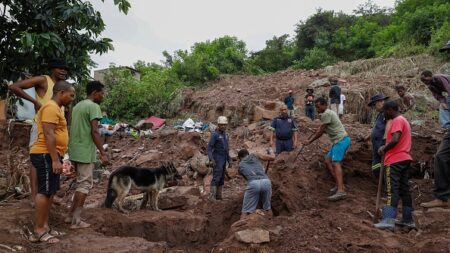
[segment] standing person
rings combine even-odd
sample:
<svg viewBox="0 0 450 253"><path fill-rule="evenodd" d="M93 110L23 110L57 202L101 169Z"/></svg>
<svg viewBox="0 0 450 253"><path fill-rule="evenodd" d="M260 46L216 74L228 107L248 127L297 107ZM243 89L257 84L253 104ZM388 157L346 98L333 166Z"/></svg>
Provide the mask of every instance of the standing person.
<svg viewBox="0 0 450 253"><path fill-rule="evenodd" d="M440 120L442 125L446 130L446 132L435 156L434 169L434 195L437 198L429 202L423 203L420 205L427 208L436 207L444 207L449 206L450 202L450 110L449 112L450 104L450 75L434 75L429 71L424 71L421 76L421 80L428 86L436 100L441 102ZM446 92L447 97L443 96Z"/></svg>
<svg viewBox="0 0 450 253"><path fill-rule="evenodd" d="M412 159L410 153L412 141L410 123L400 114L398 104L394 101L389 101L384 104L383 108L386 119L392 121L386 132L386 145L381 146L379 150L379 155L384 156L384 163L386 166L386 186L387 200L386 204L383 208L381 221L373 226L380 229L388 229L393 230L395 227L395 221L397 214L397 207L401 198L402 203L402 219L398 224L409 226L414 226L412 215L413 208L411 195L409 185L409 179L408 175Z"/></svg>
<svg viewBox="0 0 450 253"><path fill-rule="evenodd" d="M220 116L217 121L218 127L213 134L212 134L208 143L208 156L213 168L213 177L211 182L210 191L210 200L221 200L223 199L222 195L225 175L226 173L226 164L228 161L228 167L231 168L231 161L229 153L229 138L226 132L226 128L228 124L228 119L224 116Z"/></svg>
<svg viewBox="0 0 450 253"><path fill-rule="evenodd" d="M399 100L399 104L398 102L400 113L402 113L403 114L410 110L413 110L415 106L415 99L413 95L408 92L406 92L406 88L405 87L400 85L401 86L396 86L395 88L400 99Z"/></svg>
<svg viewBox="0 0 450 253"><path fill-rule="evenodd" d="M291 90L289 90L289 95L285 97L284 102L288 109L288 113L291 118L294 118L294 99L292 95L293 95L293 91Z"/></svg>
<svg viewBox="0 0 450 253"><path fill-rule="evenodd" d="M241 149L238 153L238 157L240 161L239 166L239 174L242 175L247 182L247 187L246 187L243 201L243 205L241 213L241 219L247 215L255 212L257 207L260 201L262 204L263 210L271 216L271 197L272 191L271 182L266 174L262 165L257 156L249 153L246 149ZM269 157L259 157L262 159L270 160Z"/></svg>
<svg viewBox="0 0 450 253"><path fill-rule="evenodd" d="M331 110L335 112L337 114L339 113L338 109L339 105L341 102L341 89L338 85L338 80L334 78L330 78L329 80L331 85L330 92L329 90L330 106Z"/></svg>
<svg viewBox="0 0 450 253"><path fill-rule="evenodd" d="M380 170L382 163L382 158L379 154L378 151L381 146L385 145L385 138L386 120L384 114L383 108L385 101L390 97L385 97L383 93L379 93L371 97L371 101L369 102L368 106L374 108L377 114L375 121L372 128L371 134L365 138L366 141L371 140L372 144L372 172L373 176L377 179L379 178Z"/></svg>
<svg viewBox="0 0 450 253"><path fill-rule="evenodd" d="M53 96L53 90L55 83L66 79L68 67L65 61L61 59L51 59L48 64L48 68L50 72L50 75L35 76L28 79L21 80L13 84L8 87L13 93L19 97L29 101L34 104L35 112L37 113L41 107L51 100ZM36 171L34 168L30 168L30 174L29 172L31 193L31 205L34 206L36 194L37 194L37 180ZM36 140L38 132L36 118L33 121L30 133L30 138L29 147L31 147ZM23 90L27 89L35 87L36 96L32 97Z"/></svg>
<svg viewBox="0 0 450 253"><path fill-rule="evenodd" d="M339 118L342 118L343 114L344 116L346 101L346 97L345 95L341 93L340 98L340 102L338 110L339 114Z"/></svg>
<svg viewBox="0 0 450 253"><path fill-rule="evenodd" d="M439 70L438 73L450 75L450 62L446 62ZM440 53L446 53L448 57L448 60L450 60L450 41L448 41L447 44L440 49L439 50Z"/></svg>
<svg viewBox="0 0 450 253"><path fill-rule="evenodd" d="M60 106L67 106L72 103L75 97L75 89L68 83L64 81L57 81L53 88L53 95L51 100L41 107L37 114L36 121L38 129L37 138L31 147L30 152L30 159L37 173L37 193L35 198L36 212L34 226L34 234L29 237L30 241L35 242L59 243L59 240L54 237L60 235L60 233L50 228L48 223L49 219L50 208L52 204L54 195L60 189L60 175L63 168L62 159L67 149L69 139L66 120Z"/></svg>
<svg viewBox="0 0 450 253"><path fill-rule="evenodd" d="M310 88L306 89L307 93L305 97L305 115L311 119L312 120L316 119L315 118L315 114L314 97L315 99L313 92L314 94L314 90Z"/></svg>
<svg viewBox="0 0 450 253"><path fill-rule="evenodd" d="M298 130L297 126L295 122L288 114L288 109L286 106L282 106L280 110L280 116L273 119L271 126L269 130L273 131L273 133L270 137L270 146L273 147L274 143L274 137L276 140L276 154L280 154L280 153L285 151L289 152L293 150L297 146L298 142L298 136L297 134Z"/></svg>
<svg viewBox="0 0 450 253"><path fill-rule="evenodd" d="M66 222L71 222L71 228L76 229L89 227L89 224L81 220L80 214L88 194L93 185L93 171L95 167L96 157L96 148L100 153L100 159L103 165L108 164L108 157L102 146L101 137L98 128L99 122L102 117L101 109L99 105L102 101L104 96L104 85L98 81L91 81L86 85L87 98L74 106L72 113L70 138L69 147L69 156L76 169L77 180L77 186L74 197L69 216Z"/></svg>
<svg viewBox="0 0 450 253"><path fill-rule="evenodd" d="M330 150L325 157L325 163L327 168L334 178L336 186L329 191L335 193L331 196L327 198L332 201L337 201L345 198L347 194L346 193L344 187L342 166L341 164L345 156L345 154L350 145L351 141L337 114L333 111L326 108L328 107L326 98L321 97L315 100L316 109L319 115L322 124L315 134L315 135L305 142L305 145L309 145L325 133L327 133L333 144Z"/></svg>

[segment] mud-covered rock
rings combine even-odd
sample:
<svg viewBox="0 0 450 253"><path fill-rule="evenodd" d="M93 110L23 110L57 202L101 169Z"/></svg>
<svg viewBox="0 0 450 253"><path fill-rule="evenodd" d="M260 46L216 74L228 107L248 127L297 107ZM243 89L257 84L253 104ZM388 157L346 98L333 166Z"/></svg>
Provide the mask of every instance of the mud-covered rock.
<svg viewBox="0 0 450 253"><path fill-rule="evenodd" d="M196 205L200 200L201 193L198 187L190 186L179 186L175 187L168 188L159 195L159 205L158 203L159 208L163 210L170 209L180 208L184 207L185 208Z"/></svg>
<svg viewBox="0 0 450 253"><path fill-rule="evenodd" d="M235 235L236 240L246 243L251 244L258 244L268 242L270 242L270 238L269 231L258 228L253 228L255 229L248 229L236 232Z"/></svg>

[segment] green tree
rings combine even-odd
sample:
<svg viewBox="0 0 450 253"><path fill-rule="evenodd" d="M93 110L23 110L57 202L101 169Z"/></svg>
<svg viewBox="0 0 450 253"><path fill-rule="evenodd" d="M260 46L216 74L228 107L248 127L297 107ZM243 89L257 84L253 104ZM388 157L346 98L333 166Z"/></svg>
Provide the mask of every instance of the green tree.
<svg viewBox="0 0 450 253"><path fill-rule="evenodd" d="M324 49L315 47L316 48L306 50L305 55L305 56L302 60L296 61L294 63L293 67L297 69L313 69L322 68L331 64L335 63L336 59L332 56Z"/></svg>
<svg viewBox="0 0 450 253"><path fill-rule="evenodd" d="M185 82L190 85L196 85L201 84L207 81L216 79L221 74L243 73L247 71L247 52L245 43L235 37L226 36L210 41L195 43L190 52L186 50L177 50L172 57L166 52L162 54L166 57L165 65L171 67L171 69L181 81Z"/></svg>
<svg viewBox="0 0 450 253"><path fill-rule="evenodd" d="M0 5L0 75L3 79L16 80L22 72L28 72L34 74L41 74L47 72L46 63L49 59L57 57L66 59L71 69L69 76L77 80L86 79L89 75L89 67L96 66L89 54L93 53L98 54L105 53L113 48L111 39L101 37L101 33L105 30L105 25L99 12L95 10L90 2L78 0L1 0ZM114 0L120 11L126 13L130 7L128 0Z"/></svg>
<svg viewBox="0 0 450 253"><path fill-rule="evenodd" d="M250 64L256 69L253 71L257 72L261 70L265 72L273 72L285 69L292 65L294 52L295 47L293 42L289 40L289 35L286 34L279 37L274 36L271 40L267 40L265 48L257 52L252 53L250 59Z"/></svg>

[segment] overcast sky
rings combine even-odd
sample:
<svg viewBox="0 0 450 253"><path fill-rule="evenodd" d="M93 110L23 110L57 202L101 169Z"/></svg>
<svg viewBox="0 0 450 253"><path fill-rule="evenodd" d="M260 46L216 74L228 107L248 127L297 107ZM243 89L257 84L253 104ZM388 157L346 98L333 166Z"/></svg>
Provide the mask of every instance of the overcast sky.
<svg viewBox="0 0 450 253"><path fill-rule="evenodd" d="M105 0L105 4L98 0L92 0L94 7L101 12L106 28L102 36L112 38L115 50L106 54L93 56L94 61L98 63L98 68L107 68L111 62L121 66L130 66L138 60L160 63L163 58L162 51L166 50L170 53L179 49L189 49L194 43L212 39L227 35L235 36L247 43L247 50L254 51L264 48L266 39L285 34L294 35L295 24L315 13L317 9L341 11L349 13L367 0L316 0L312 1L292 0L155 0L130 0L131 8L127 15L118 11L112 0ZM396 0L373 0L380 6L393 7Z"/></svg>

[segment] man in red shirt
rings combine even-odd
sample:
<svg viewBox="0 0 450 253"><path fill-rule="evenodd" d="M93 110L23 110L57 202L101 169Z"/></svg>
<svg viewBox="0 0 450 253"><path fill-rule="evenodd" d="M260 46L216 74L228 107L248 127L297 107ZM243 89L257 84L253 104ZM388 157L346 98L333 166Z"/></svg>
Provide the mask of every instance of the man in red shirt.
<svg viewBox="0 0 450 253"><path fill-rule="evenodd" d="M402 204L402 220L396 224L407 226L414 226L412 215L412 200L409 185L409 179L408 174L412 159L410 153L412 140L411 135L411 129L409 123L399 112L399 107L395 101L388 101L383 107L386 120L391 120L391 125L386 130L386 145L379 147L379 154L384 157L384 163L386 167L386 184L387 202L383 209L381 222L374 225L376 228L393 230L395 228L398 204L401 198Z"/></svg>

